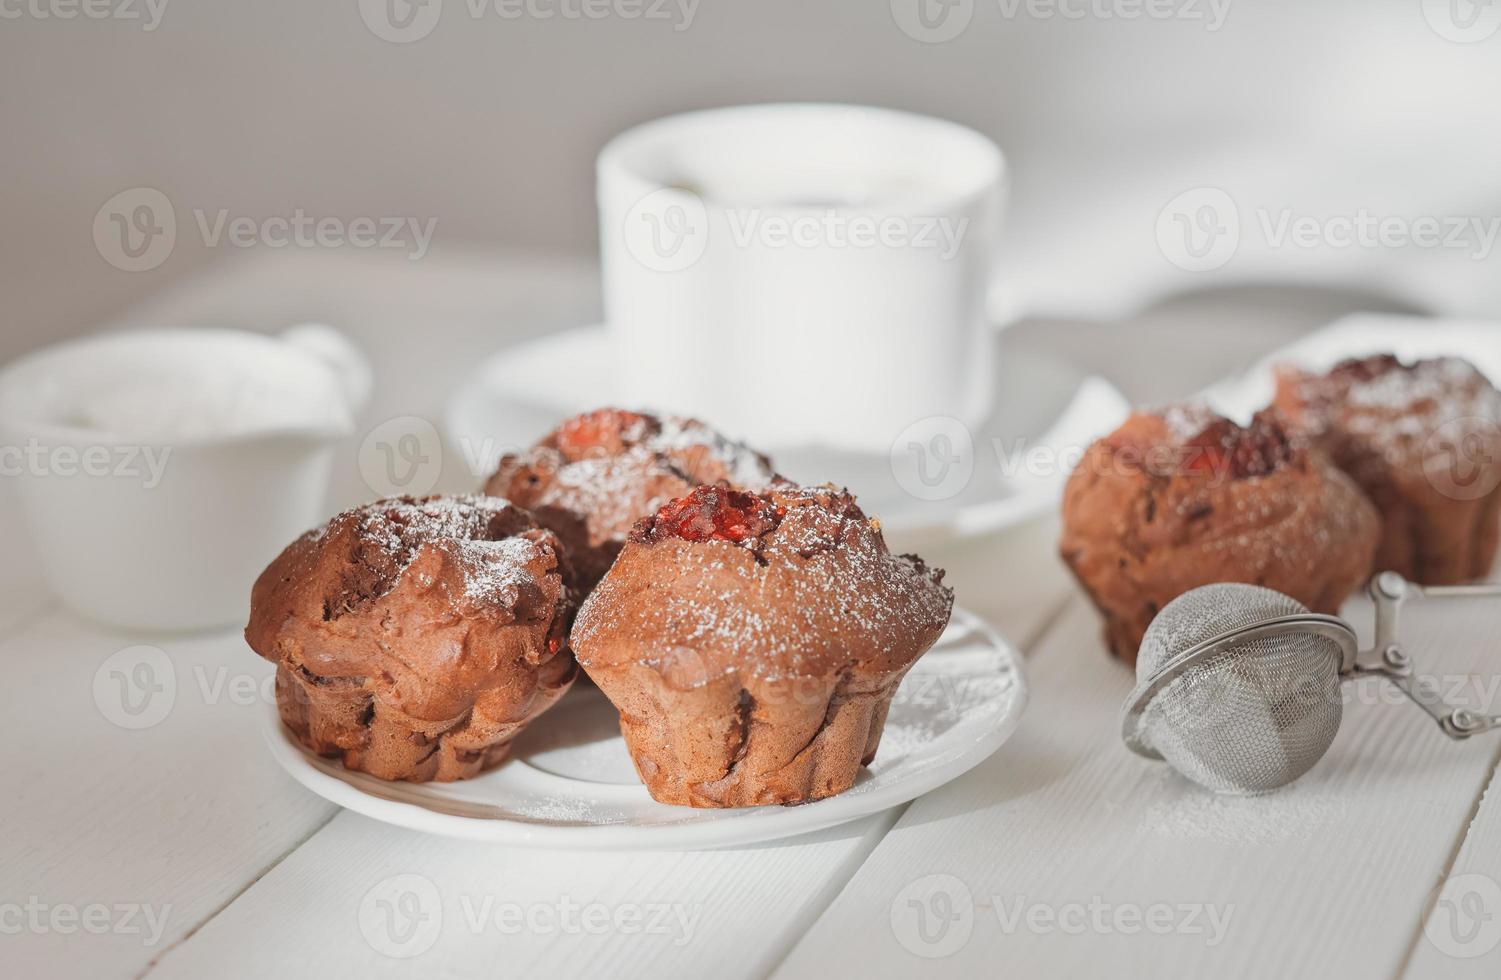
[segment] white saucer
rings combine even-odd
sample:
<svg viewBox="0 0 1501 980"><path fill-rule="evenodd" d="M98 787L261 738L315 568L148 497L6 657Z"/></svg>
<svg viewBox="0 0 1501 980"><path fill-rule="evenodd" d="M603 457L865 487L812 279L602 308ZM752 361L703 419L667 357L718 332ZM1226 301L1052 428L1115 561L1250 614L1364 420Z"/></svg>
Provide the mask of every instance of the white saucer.
<svg viewBox="0 0 1501 980"><path fill-rule="evenodd" d="M969 436L969 446L950 440L967 480L946 476L940 486L917 486L917 460L904 458L905 448L893 456L860 454L821 447L769 448L780 471L793 480L813 484L830 482L850 488L868 513L878 516L898 547L909 549L953 538L986 534L1027 520L1055 507L1067 472L1047 461L1113 429L1129 410L1123 398L1102 379L1089 377L1067 363L1028 352L999 350L994 367L996 402L991 418ZM568 415L619 402L606 329L596 326L562 332L499 352L482 362L454 394L445 410L445 436L479 478L491 471L501 454L530 445ZM1042 459L1042 467L1030 466L1029 459Z"/></svg>
<svg viewBox="0 0 1501 980"><path fill-rule="evenodd" d="M1028 696L1020 655L973 616L956 610L952 624L935 646L912 667L893 701L877 756L846 793L806 805L702 810L655 803L639 782L619 732L616 711L593 685L577 687L522 734L509 761L476 779L450 783L393 783L345 770L340 764L306 752L281 724L273 707L267 716L265 736L276 760L304 786L334 803L383 822L440 835L488 842L574 849L702 849L749 844L811 832L873 814L908 801L963 774L996 751L1017 727Z"/></svg>

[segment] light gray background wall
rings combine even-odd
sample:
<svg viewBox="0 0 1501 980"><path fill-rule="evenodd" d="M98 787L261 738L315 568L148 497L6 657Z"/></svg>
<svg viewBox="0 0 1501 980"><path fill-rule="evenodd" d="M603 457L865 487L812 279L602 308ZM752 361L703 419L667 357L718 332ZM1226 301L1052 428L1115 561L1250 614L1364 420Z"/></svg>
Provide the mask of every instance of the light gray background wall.
<svg viewBox="0 0 1501 980"><path fill-rule="evenodd" d="M434 31L416 43L387 43L364 25L356 0L169 0L155 31L136 20L38 17L35 9L70 0L0 0L0 310L4 355L86 327L205 263L237 261L234 249L208 248L187 231L161 268L134 274L111 268L93 248L93 215L114 192L141 185L163 190L189 228L191 207L261 218L301 208L316 215L436 217L435 244L587 252L595 247L591 157L609 135L642 119L689 108L768 99L871 102L947 116L978 127L1003 142L1013 166L1013 200L1003 275L1028 307L1112 316L1163 295L1222 281L1315 281L1393 292L1426 309L1491 314L1501 312L1496 260L1435 250L1259 248L1249 240L1236 261L1212 276L1187 274L1165 262L1152 236L1164 202L1199 185L1225 187L1250 217L1251 209L1482 216L1501 215L1500 32L1476 43L1452 43L1429 25L1441 5L1413 0L1230 0L1224 25L1210 31L1210 0L1173 0L1184 16L1166 20L1048 16L1049 5L973 0L969 27L948 43L920 44L899 30L887 0L701 0L686 31L680 21L471 18L466 0L446 0ZM1072 0L1070 10L1130 10L1132 0Z"/></svg>

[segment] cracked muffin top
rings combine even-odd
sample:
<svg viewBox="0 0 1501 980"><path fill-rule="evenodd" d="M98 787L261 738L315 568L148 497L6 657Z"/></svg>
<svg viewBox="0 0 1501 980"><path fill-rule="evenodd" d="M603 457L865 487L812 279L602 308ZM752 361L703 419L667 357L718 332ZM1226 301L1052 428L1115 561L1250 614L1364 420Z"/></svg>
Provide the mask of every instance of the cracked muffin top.
<svg viewBox="0 0 1501 980"><path fill-rule="evenodd" d="M1285 364L1276 368L1276 407L1297 431L1319 444L1347 469L1367 468L1414 496L1437 496L1447 489L1442 479L1435 480L1457 455L1459 462L1490 473L1479 473L1480 481L1494 488L1501 468L1501 392L1470 362L1452 357L1428 359L1406 364L1390 353L1342 361L1325 374L1310 373ZM1462 500L1468 495L1461 491L1450 495Z"/></svg>
<svg viewBox="0 0 1501 980"><path fill-rule="evenodd" d="M253 650L313 684L334 678L356 681L376 699L413 719L436 722L463 717L483 694L492 712L507 713L501 702L514 694L519 705L531 696L524 678L555 657L568 657L565 641L572 601L566 585L568 573L557 537L508 501L492 497L405 497L375 502L345 512L290 544L259 577L252 590L252 613L244 635Z"/></svg>
<svg viewBox="0 0 1501 980"><path fill-rule="evenodd" d="M1382 513L1383 533L1377 557L1378 566L1424 584L1451 584L1485 577L1493 565L1501 532L1501 392L1471 363L1451 356L1405 363L1389 353L1343 361L1322 375L1284 364L1277 369L1275 405L1296 431L1319 447L1356 482Z"/></svg>
<svg viewBox="0 0 1501 980"><path fill-rule="evenodd" d="M1473 428L1491 435L1501 421L1501 394L1473 364L1456 357L1432 358L1405 363L1391 353L1343 360L1326 373L1307 372L1288 364L1276 368L1278 386L1277 408L1313 436L1336 430L1367 440L1382 450L1405 450L1419 448L1439 424L1458 421L1473 423Z"/></svg>
<svg viewBox="0 0 1501 980"><path fill-rule="evenodd" d="M1369 574L1379 530L1378 514L1356 486L1321 453L1289 434L1275 413L1262 412L1244 427L1196 403L1133 414L1118 430L1091 445L1065 485L1060 554L1103 614L1111 651L1131 664L1148 623L1165 604L1193 587L1219 582L1244 582L1278 589L1317 611L1331 613Z"/></svg>
<svg viewBox="0 0 1501 980"><path fill-rule="evenodd" d="M567 550L585 593L608 571L635 522L700 484L759 490L778 479L767 457L729 439L697 420L601 408L569 419L527 451L506 455L485 485L485 492L502 496L531 511L542 525L557 533Z"/></svg>
<svg viewBox="0 0 1501 980"><path fill-rule="evenodd" d="M613 568L584 605L572 635L577 656L588 672L635 664L654 668L673 688L693 688L729 674L769 681L792 677L827 676L837 672L884 673L903 670L934 643L950 619L953 592L941 584L944 574L911 555L892 555L875 520L867 518L849 493L829 487L804 488L784 484L756 493L702 486L637 523Z"/></svg>

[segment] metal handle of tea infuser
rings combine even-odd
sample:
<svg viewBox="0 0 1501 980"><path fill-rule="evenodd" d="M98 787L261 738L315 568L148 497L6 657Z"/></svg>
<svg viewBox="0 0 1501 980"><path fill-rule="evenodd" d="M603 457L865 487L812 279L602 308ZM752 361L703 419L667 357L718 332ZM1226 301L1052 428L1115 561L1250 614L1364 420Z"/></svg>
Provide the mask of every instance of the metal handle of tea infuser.
<svg viewBox="0 0 1501 980"><path fill-rule="evenodd" d="M1373 578L1369 590L1376 607L1374 648L1357 660L1352 672L1356 675L1380 675L1389 680L1411 700L1433 717L1445 734L1456 740L1501 727L1501 715L1484 715L1446 702L1433 679L1415 673L1411 659L1401 644L1398 633L1399 614L1403 604L1408 599L1481 597L1501 597L1501 584L1483 584L1444 586L1422 586L1410 583L1394 572L1383 572Z"/></svg>

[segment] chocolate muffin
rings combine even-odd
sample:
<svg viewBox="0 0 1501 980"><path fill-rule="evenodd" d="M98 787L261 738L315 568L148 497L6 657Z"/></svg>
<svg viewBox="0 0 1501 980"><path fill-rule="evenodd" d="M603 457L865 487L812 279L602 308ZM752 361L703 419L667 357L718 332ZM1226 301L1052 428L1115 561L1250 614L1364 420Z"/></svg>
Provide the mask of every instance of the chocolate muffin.
<svg viewBox="0 0 1501 980"><path fill-rule="evenodd" d="M889 553L877 522L866 518L849 494L828 487L805 489L786 484L756 494L701 486L638 523L612 569L585 603L571 636L579 663L620 712L623 733L641 779L657 801L704 808L799 803L838 794L852 786L860 767L874 758L891 700L908 668L939 638L950 617L953 593L941 584L943 574L914 557Z"/></svg>
<svg viewBox="0 0 1501 980"><path fill-rule="evenodd" d="M254 651L277 664L276 695L282 720L305 747L386 780L445 781L471 777L502 761L514 736L565 692L578 671L565 643L573 605L565 584L568 577L558 539L502 498L386 499L345 512L289 545L255 582L246 639Z"/></svg>
<svg viewBox="0 0 1501 980"><path fill-rule="evenodd" d="M1452 356L1406 364L1389 354L1344 361L1323 375L1285 366L1278 368L1275 406L1294 429L1313 441L1353 478L1381 512L1383 529L1375 569L1396 571L1411 580L1427 584L1451 584L1486 577L1492 566L1501 532L1501 393L1470 363Z"/></svg>
<svg viewBox="0 0 1501 980"><path fill-rule="evenodd" d="M768 459L693 419L649 415L613 409L601 409L568 419L528 451L504 456L483 489L531 510L541 524L557 533L567 550L585 595L610 567L635 522L699 485L716 485L758 491L778 479Z"/></svg>
<svg viewBox="0 0 1501 980"><path fill-rule="evenodd" d="M1318 612L1336 613L1344 599L1368 577L1379 533L1378 515L1356 486L1321 453L1290 437L1273 414L1261 413L1245 428L1200 407L1187 405L1158 413L1135 413L1115 432L1091 445L1065 486L1060 554L1104 617L1106 643L1113 654L1132 665L1147 626L1165 604L1192 588L1218 582L1250 583L1279 590Z"/></svg>

